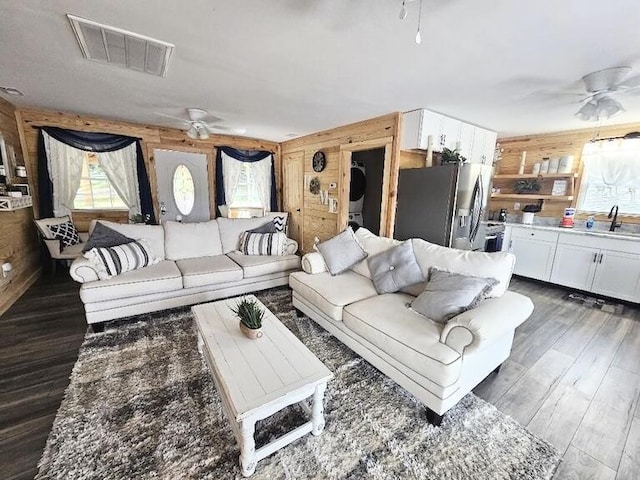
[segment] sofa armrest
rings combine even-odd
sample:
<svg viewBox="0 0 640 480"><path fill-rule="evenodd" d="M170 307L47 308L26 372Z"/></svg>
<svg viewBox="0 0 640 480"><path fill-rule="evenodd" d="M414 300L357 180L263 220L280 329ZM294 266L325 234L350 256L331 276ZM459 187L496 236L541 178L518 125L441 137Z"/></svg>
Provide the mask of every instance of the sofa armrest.
<svg viewBox="0 0 640 480"><path fill-rule="evenodd" d="M80 283L86 283L99 280L98 273L93 263L89 259L82 257L77 257L71 264L69 268L70 277Z"/></svg>
<svg viewBox="0 0 640 480"><path fill-rule="evenodd" d="M286 241L284 252L285 255L292 255L297 253L299 246L297 241L293 239L287 238Z"/></svg>
<svg viewBox="0 0 640 480"><path fill-rule="evenodd" d="M534 307L532 301L526 296L508 290L502 297L485 299L475 308L462 313L448 321L441 334L440 341L449 346L460 353L471 350L479 349L491 342L513 331L531 315Z"/></svg>
<svg viewBox="0 0 640 480"><path fill-rule="evenodd" d="M303 256L301 261L301 265L304 272L308 274L318 274L329 271L325 263L322 255L318 252L314 252L312 253L308 253Z"/></svg>
<svg viewBox="0 0 640 480"><path fill-rule="evenodd" d="M58 239L43 239L44 242L50 254L51 258L55 259L60 257L61 253L61 241Z"/></svg>

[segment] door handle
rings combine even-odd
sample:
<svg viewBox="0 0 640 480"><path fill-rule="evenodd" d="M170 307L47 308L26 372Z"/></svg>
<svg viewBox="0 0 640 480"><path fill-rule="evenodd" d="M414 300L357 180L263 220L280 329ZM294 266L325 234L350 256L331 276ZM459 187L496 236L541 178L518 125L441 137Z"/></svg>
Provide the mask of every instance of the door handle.
<svg viewBox="0 0 640 480"><path fill-rule="evenodd" d="M598 263L601 264L602 264L603 256L602 252L601 254L600 252L599 259Z"/></svg>
<svg viewBox="0 0 640 480"><path fill-rule="evenodd" d="M596 263L597 261L598 253L594 253L594 257L593 258L592 263Z"/></svg>

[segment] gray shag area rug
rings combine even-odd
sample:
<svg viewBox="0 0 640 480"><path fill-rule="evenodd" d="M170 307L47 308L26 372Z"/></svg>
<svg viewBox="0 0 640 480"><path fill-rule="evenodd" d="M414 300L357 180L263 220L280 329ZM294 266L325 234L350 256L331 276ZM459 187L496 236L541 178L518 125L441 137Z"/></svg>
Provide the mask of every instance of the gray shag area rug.
<svg viewBox="0 0 640 480"><path fill-rule="evenodd" d="M241 478L235 439L223 413L215 387L197 351L190 309L185 308L135 317L108 325L103 333L88 333L41 459L36 479L228 479ZM560 459L559 451L486 402L470 394L448 413L439 429L426 422L424 408L417 400L306 317L296 318L288 288L279 288L256 294L335 374L326 391L326 427L321 437L306 436L258 463L253 479L551 479ZM307 420L297 405L257 424L256 442L258 447Z"/></svg>

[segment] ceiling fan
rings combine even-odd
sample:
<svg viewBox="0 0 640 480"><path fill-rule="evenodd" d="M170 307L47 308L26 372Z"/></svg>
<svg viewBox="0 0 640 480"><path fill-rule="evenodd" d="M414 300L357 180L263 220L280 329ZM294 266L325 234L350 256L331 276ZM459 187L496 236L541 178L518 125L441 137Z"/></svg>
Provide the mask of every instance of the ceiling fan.
<svg viewBox="0 0 640 480"><path fill-rule="evenodd" d="M616 97L623 95L640 95L640 75L629 77L631 67L623 66L608 68L590 73L581 78L587 93L587 98L580 99L585 102L575 115L579 119L587 121L595 121L611 118L617 114L626 111Z"/></svg>
<svg viewBox="0 0 640 480"><path fill-rule="evenodd" d="M188 126L186 133L189 138L194 139L199 139L204 140L209 138L209 135L218 132L227 132L241 135L245 133L247 129L241 128L231 128L219 124L223 119L214 116L210 116L206 110L198 108L186 108L188 118L184 118L161 113L156 113L158 115L181 121L183 123Z"/></svg>

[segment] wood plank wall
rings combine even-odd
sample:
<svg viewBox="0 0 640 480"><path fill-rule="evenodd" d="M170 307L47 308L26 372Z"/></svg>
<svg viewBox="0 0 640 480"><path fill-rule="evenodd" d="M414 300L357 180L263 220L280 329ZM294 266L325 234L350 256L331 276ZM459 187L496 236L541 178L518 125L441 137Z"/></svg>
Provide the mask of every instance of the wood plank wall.
<svg viewBox="0 0 640 480"><path fill-rule="evenodd" d="M157 217L157 210L155 162L153 156L153 148L165 148L171 150L181 150L206 154L211 158L209 168L215 168L215 146L230 146L235 148L253 150L266 150L274 152L279 202L281 201L282 181L280 154L280 147L278 143L257 139L226 135L213 134L206 140L193 140L187 137L183 130L145 125L62 112L27 109L18 112L25 155L25 162L32 190L35 194L34 203L35 214L38 215L37 182L37 148L38 130L34 127L49 126L84 131L109 133L133 136L141 139L150 181L153 199ZM215 198L215 185L210 185L210 197ZM83 216L83 221L87 220L86 212Z"/></svg>
<svg viewBox="0 0 640 480"><path fill-rule="evenodd" d="M496 173L503 174L511 174L518 173L522 152L526 150L525 173L531 173L533 164L540 162L543 157L552 157L570 155L574 156L573 170L580 175L582 167L581 156L583 146L595 137L597 131L593 128L584 129L552 133L504 138L500 138L498 142L503 150L501 159L496 168ZM581 177L577 177L575 184L574 201L546 201L541 212L536 215L548 217L557 217L560 221L565 207L576 206ZM598 138L605 138L622 136L630 132L640 131L640 123L609 126L601 126L597 133ZM492 199L489 206L489 210L498 210L505 207L510 213L514 213L514 203L518 199ZM621 217L623 222L634 223L640 223L640 217ZM508 189L510 185L505 184L505 179L498 182L494 181L494 188L503 185ZM519 201L523 207L525 203L535 203L535 201ZM606 221L606 214L595 219ZM578 215L577 218L583 218L587 215Z"/></svg>
<svg viewBox="0 0 640 480"><path fill-rule="evenodd" d="M9 262L13 265L13 271L8 279L3 279L0 273L0 314L7 310L10 305L38 278L40 263L40 258L38 238L33 220L33 212L31 208L9 212L0 212L0 263ZM16 117L16 111L12 104L0 98L0 130L6 142L12 144L15 150L18 164L23 164L24 155L22 150Z"/></svg>
<svg viewBox="0 0 640 480"><path fill-rule="evenodd" d="M390 162L396 166L399 160L399 133L401 118L400 114L395 113L290 140L281 144L282 155L302 152L304 156L304 174L319 178L322 190L328 190L330 195L338 198L339 210L348 200L344 193L340 166L343 156L341 147L350 144L393 138L393 149ZM328 212L327 206L321 204L320 196L312 194L306 188L304 192L303 217L302 225L303 231L303 243L301 247L304 252L312 251L315 236L323 241L333 236L344 227L340 214ZM326 167L320 174L312 170L312 157L317 150L322 150L326 156ZM392 184L389 193L395 197L397 182L397 165L395 169L396 182ZM328 189L331 182L337 185L337 189Z"/></svg>

